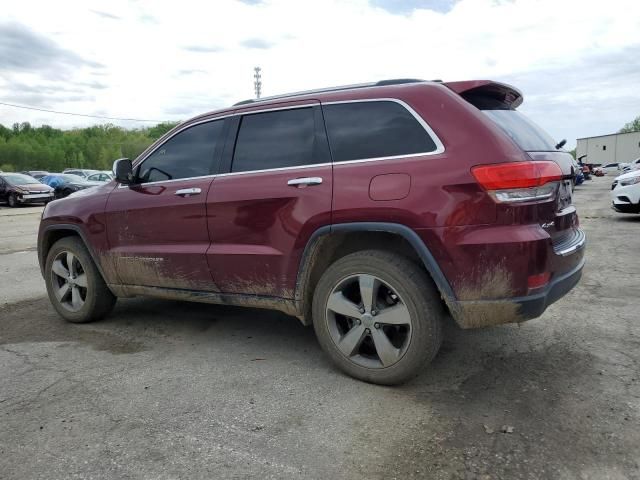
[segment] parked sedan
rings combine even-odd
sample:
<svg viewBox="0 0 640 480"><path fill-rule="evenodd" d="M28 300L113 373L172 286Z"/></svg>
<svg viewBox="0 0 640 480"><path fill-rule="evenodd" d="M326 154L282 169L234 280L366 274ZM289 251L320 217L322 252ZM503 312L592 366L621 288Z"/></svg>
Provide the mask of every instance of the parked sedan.
<svg viewBox="0 0 640 480"><path fill-rule="evenodd" d="M34 178L20 173L0 173L0 201L7 202L10 207L16 207L22 204L35 203L46 203L54 198L54 189L46 185L44 185Z"/></svg>
<svg viewBox="0 0 640 480"><path fill-rule="evenodd" d="M619 163L615 162L611 163L608 163L602 166L601 168L607 176L608 175L619 175L622 169Z"/></svg>
<svg viewBox="0 0 640 480"><path fill-rule="evenodd" d="M75 175L62 173L64 174L51 174L44 177L40 180L44 184L48 185L54 189L56 198L63 198L74 192L88 188L98 186L103 184L103 182L88 181L82 177Z"/></svg>
<svg viewBox="0 0 640 480"><path fill-rule="evenodd" d="M640 158L638 158L628 163L621 163L620 165L622 173L626 173L637 170L640 168Z"/></svg>
<svg viewBox="0 0 640 480"><path fill-rule="evenodd" d="M91 169L82 169L68 168L62 171L62 173L76 175L86 179L87 178L91 175L97 173L99 173L99 170Z"/></svg>
<svg viewBox="0 0 640 480"><path fill-rule="evenodd" d="M612 207L618 212L625 213L640 213L640 170L635 170L619 176L615 178L611 188Z"/></svg>
<svg viewBox="0 0 640 480"><path fill-rule="evenodd" d="M30 171L22 171L21 173L25 175L31 176L37 180L39 180L43 177L49 174L49 172L48 171L40 170L34 170Z"/></svg>
<svg viewBox="0 0 640 480"><path fill-rule="evenodd" d="M111 172L107 171L103 171L101 172L95 173L88 176L87 179L88 181L107 182L111 181L113 179L113 175Z"/></svg>

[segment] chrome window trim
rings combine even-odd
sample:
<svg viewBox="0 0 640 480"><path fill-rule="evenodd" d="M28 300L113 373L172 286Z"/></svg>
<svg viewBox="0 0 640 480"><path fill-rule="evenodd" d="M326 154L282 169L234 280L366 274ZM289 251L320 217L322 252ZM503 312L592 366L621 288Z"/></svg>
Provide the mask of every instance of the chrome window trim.
<svg viewBox="0 0 640 480"><path fill-rule="evenodd" d="M187 125L177 130L163 142L143 157L135 162L132 168L136 168L168 141L178 134L187 129L200 124L217 121L236 116L246 115L299 108L308 108L320 105L390 101L401 105L414 117L436 144L436 150L425 152L382 157L366 158L306 165L255 170L239 172L232 172L152 182L148 182L140 185L156 185L190 180L233 176L269 172L274 172L337 165L345 165L355 163L373 162L406 158L436 155L445 153L445 146L427 122L421 117L405 102L399 99L382 97L384 98L376 98L323 102L316 100L301 100L306 103L252 110L250 104L243 108L218 117L204 119ZM129 185L118 184L118 188L128 188Z"/></svg>
<svg viewBox="0 0 640 480"><path fill-rule="evenodd" d="M269 108L254 110L239 110L234 112L231 116L245 115L249 115L257 113L264 113L274 111L286 110L300 108L311 108L315 106L320 106L320 101L308 99L309 100L296 100L302 102L313 102L311 103L303 103L295 105L291 105ZM245 108L251 108L251 106L247 105Z"/></svg>
<svg viewBox="0 0 640 480"><path fill-rule="evenodd" d="M286 167L280 167L268 169L255 170L238 172L232 172L224 173L216 175L218 177L223 177L239 175L251 174L256 173L275 172L293 170L313 168L318 167L323 167L330 166L333 164L330 162L326 162L322 163L312 164L306 165Z"/></svg>
<svg viewBox="0 0 640 480"><path fill-rule="evenodd" d="M210 118L206 119L186 125L173 133L161 143L157 145L154 149L141 158L137 158L133 164L132 169L136 168L149 158L153 154L162 146L172 139L177 135L182 132L192 127L206 123L212 123L219 120L223 120L233 115L226 115L220 117ZM161 183L159 182L149 182L144 184L153 183ZM174 181L176 180L168 180L162 182ZM199 177L190 177L193 178L201 178Z"/></svg>
<svg viewBox="0 0 640 480"><path fill-rule="evenodd" d="M188 177L177 179L167 180L161 181L151 182L136 184L131 185L118 183L118 188L128 188L132 186L139 186L158 185L183 181L199 180L204 179L210 178L214 178L219 175L213 174L208 175L193 177Z"/></svg>
<svg viewBox="0 0 640 480"><path fill-rule="evenodd" d="M236 111L217 117L204 119L193 123L188 124L177 130L143 157L136 159L133 168L135 169L167 142L180 133L192 127L202 124L216 121L240 115L244 115L297 108L310 108L320 104L318 100L304 100L311 103L305 103L297 105L291 105L266 109L252 110L247 111L243 110ZM198 178L205 178L219 176L229 174L211 174L202 176L152 182L147 182L140 185L154 185L186 180L192 180ZM251 172L258 172L276 169L266 169L264 170L257 170ZM117 184L121 187L128 187L128 185ZM299 167L282 167L285 168L301 168ZM237 173L252 173L250 172L234 172Z"/></svg>

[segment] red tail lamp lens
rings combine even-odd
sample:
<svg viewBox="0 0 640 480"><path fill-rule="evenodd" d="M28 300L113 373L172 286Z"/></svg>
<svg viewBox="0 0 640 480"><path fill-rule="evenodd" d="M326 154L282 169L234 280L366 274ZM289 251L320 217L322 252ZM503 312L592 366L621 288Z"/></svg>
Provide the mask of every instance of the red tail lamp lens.
<svg viewBox="0 0 640 480"><path fill-rule="evenodd" d="M491 191L507 189L527 188L538 187L550 182L562 180L562 172L559 166L555 162L549 161L532 161L528 162L514 162L497 164L481 165L474 167L470 170L480 185L487 190Z"/></svg>

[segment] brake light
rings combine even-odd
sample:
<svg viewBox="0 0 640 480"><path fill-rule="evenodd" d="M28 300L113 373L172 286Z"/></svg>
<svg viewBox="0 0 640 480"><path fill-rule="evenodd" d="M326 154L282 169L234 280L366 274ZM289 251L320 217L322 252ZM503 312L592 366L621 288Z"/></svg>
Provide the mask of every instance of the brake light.
<svg viewBox="0 0 640 480"><path fill-rule="evenodd" d="M551 161L531 161L529 162L513 162L497 164L480 165L472 167L471 171L478 183L498 202L518 202L546 200L554 196L558 186L558 182L562 179L562 171L556 163Z"/></svg>

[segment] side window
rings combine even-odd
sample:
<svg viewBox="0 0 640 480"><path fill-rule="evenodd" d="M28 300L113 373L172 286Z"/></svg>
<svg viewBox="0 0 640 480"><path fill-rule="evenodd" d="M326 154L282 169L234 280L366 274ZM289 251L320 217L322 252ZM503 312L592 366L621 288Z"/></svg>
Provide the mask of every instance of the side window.
<svg viewBox="0 0 640 480"><path fill-rule="evenodd" d="M210 175L212 173L214 154L216 147L222 140L222 132L224 120L218 120L193 126L175 135L160 146L148 157L143 161L138 170L138 180L143 183L180 179Z"/></svg>
<svg viewBox="0 0 640 480"><path fill-rule="evenodd" d="M238 172L307 165L317 163L315 149L315 125L313 108L303 108L244 115L241 121L236 142L231 171Z"/></svg>
<svg viewBox="0 0 640 480"><path fill-rule="evenodd" d="M437 148L434 141L423 127L409 111L398 103L389 101L366 101L324 105L323 110L326 127L334 162L432 152Z"/></svg>

